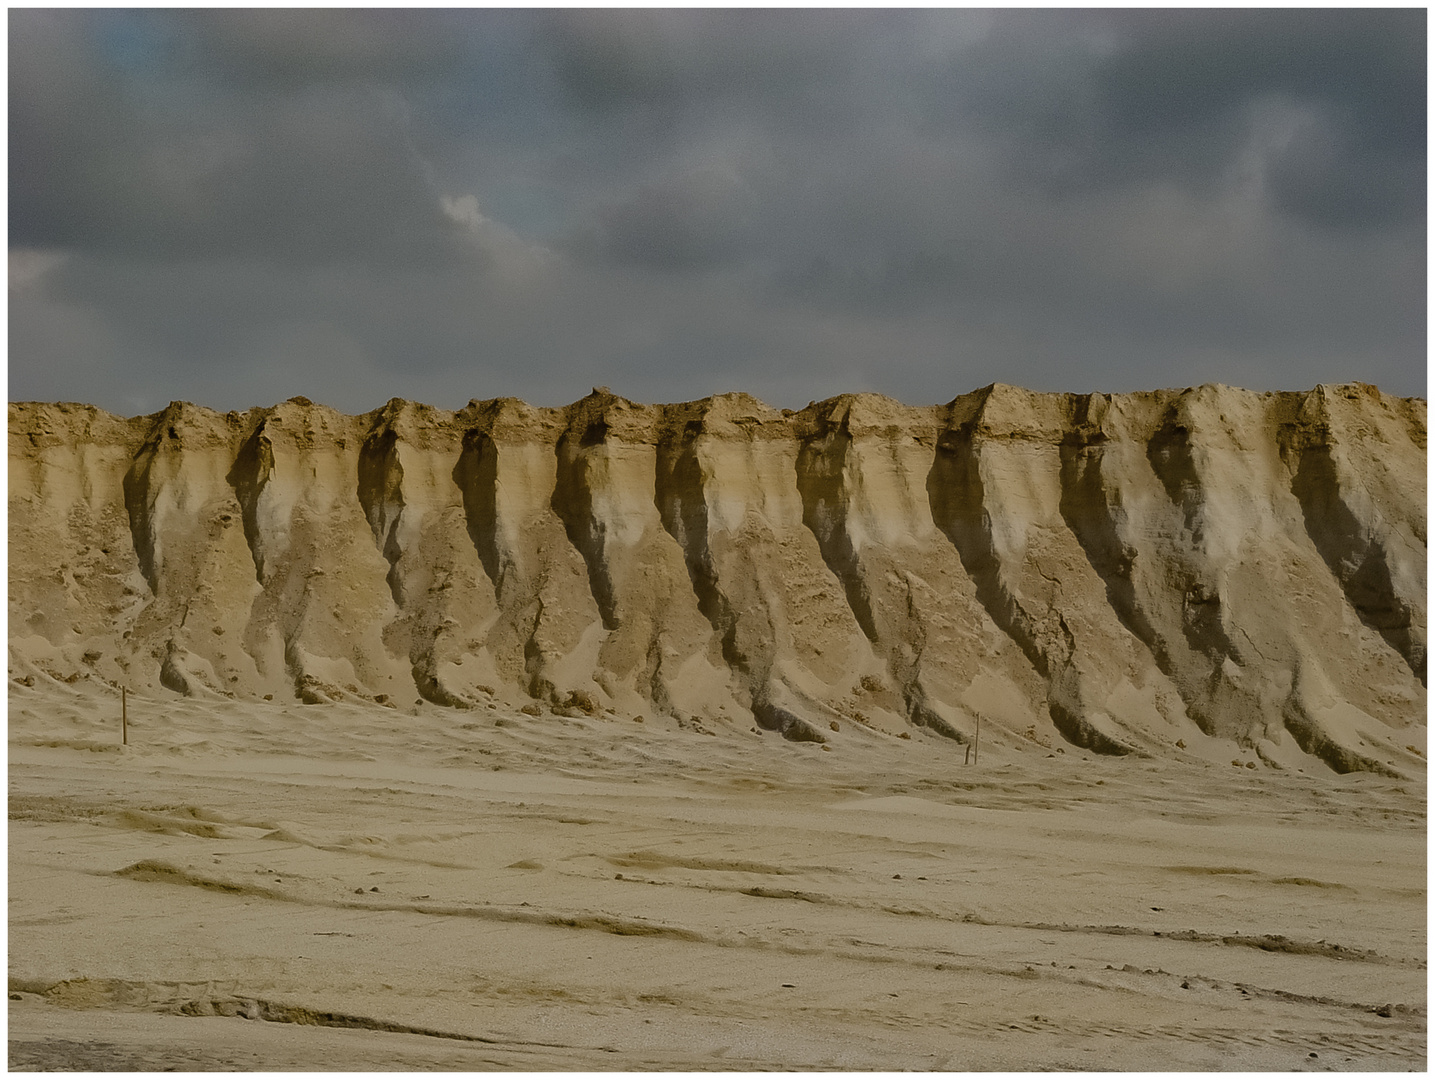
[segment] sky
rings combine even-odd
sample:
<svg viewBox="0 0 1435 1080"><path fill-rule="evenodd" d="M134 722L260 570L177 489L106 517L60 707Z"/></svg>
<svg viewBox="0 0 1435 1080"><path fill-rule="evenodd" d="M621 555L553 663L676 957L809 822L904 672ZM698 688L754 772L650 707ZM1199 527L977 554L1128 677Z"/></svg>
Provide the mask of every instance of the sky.
<svg viewBox="0 0 1435 1080"><path fill-rule="evenodd" d="M676 402L739 389L789 408L843 392L877 391L911 404L935 404L995 381L1046 391L1117 392L1220 382L1264 391L1360 380L1400 395L1426 395L1426 12L1410 10L690 10L9 10L9 399L85 401L128 416L156 411L173 399L236 410L301 395L354 414L400 396L455 410L470 400L515 395L537 405L566 405L600 384L639 402Z"/></svg>

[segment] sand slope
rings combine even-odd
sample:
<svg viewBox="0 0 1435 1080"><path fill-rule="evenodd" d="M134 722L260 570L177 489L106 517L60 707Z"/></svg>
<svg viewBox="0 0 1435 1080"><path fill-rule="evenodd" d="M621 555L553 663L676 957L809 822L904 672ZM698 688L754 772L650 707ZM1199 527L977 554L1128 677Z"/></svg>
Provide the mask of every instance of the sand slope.
<svg viewBox="0 0 1435 1080"><path fill-rule="evenodd" d="M875 395L849 395L783 413L739 393L673 406L638 405L601 390L566 408L535 408L511 399L472 403L456 414L397 400L365 416L347 417L303 399L226 415L178 402L155 416L124 420L83 405L10 405L10 653L12 674L217 700L536 706L589 715L666 715L697 726L757 726L810 742L834 739L833 725L896 732L920 726L966 744L981 721L989 743L1224 760L1243 747L1272 769L1315 757L1337 771L1421 772L1425 699L1425 404L1355 385L1264 395L1218 386L1134 395L1043 395L997 384L938 407L912 408Z"/></svg>

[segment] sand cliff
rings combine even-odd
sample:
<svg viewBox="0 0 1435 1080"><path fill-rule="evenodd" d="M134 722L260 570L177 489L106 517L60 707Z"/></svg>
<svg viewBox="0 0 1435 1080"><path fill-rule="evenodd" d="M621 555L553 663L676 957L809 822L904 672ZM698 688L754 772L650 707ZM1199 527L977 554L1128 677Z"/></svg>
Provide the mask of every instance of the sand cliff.
<svg viewBox="0 0 1435 1080"><path fill-rule="evenodd" d="M909 407L876 395L844 395L791 413L736 393L678 405L638 405L601 390L566 408L535 408L513 399L475 401L456 413L398 400L357 418L300 399L228 415L183 403L131 420L75 404L10 404L10 677L104 682L198 698L369 702L408 711L419 701L460 710L497 704L620 717L666 714L697 731L756 724L798 740L839 740L851 724L901 737L914 725L959 741L981 739L1045 754L1073 744L1100 753L1229 758L1234 744L1271 768L1305 765L1406 774L1423 769L1425 694L1425 403L1354 384L1264 395L1218 386L1127 395L1039 394L999 384L933 407Z"/></svg>

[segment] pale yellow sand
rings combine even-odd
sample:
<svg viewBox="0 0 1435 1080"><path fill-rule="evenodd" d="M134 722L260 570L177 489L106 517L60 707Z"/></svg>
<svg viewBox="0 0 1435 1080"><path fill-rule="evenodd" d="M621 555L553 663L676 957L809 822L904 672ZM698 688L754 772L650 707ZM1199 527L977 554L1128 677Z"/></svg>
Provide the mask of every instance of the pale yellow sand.
<svg viewBox="0 0 1435 1080"><path fill-rule="evenodd" d="M118 702L110 689L85 679L71 686L10 684L10 1031L12 1067L235 1069L1422 1069L1426 1066L1425 805L1423 784L1370 774L1334 775L1312 758L1283 772L1218 764L985 747L977 766L963 765L964 746L918 730L908 739L848 727L826 748L715 721L707 735L669 719L535 717L507 711L288 705L131 697L131 747L118 749Z"/></svg>
<svg viewBox="0 0 1435 1080"><path fill-rule="evenodd" d="M564 709L580 713L661 714L705 726L739 719L804 742L831 739L831 722L898 732L919 729L1015 749L1042 740L1106 752L1226 760L1246 746L1271 770L1322 761L1339 770L1423 778L1426 594L1426 403L1355 384L1268 395L1219 386L1135 394L1041 394L999 384L926 408L871 395L842 395L791 414L738 392L675 405L639 405L600 390L564 408L535 408L513 399L476 401L455 413L397 400L357 417L301 399L227 415L183 403L127 420L81 404L12 404L9 413L9 674L37 681L93 678L144 693L217 700Z"/></svg>

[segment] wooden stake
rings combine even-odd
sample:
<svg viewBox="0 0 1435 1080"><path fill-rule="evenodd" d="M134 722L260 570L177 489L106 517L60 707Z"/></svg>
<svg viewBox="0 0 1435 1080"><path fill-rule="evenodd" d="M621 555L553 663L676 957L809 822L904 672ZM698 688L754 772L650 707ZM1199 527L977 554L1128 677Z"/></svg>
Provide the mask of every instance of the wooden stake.
<svg viewBox="0 0 1435 1080"><path fill-rule="evenodd" d="M978 712L976 720L976 734L972 758L975 765L979 754L980 730L980 724L981 718Z"/></svg>
<svg viewBox="0 0 1435 1080"><path fill-rule="evenodd" d="M127 745L127 692L126 688L122 686L121 690L122 696L122 745Z"/></svg>

